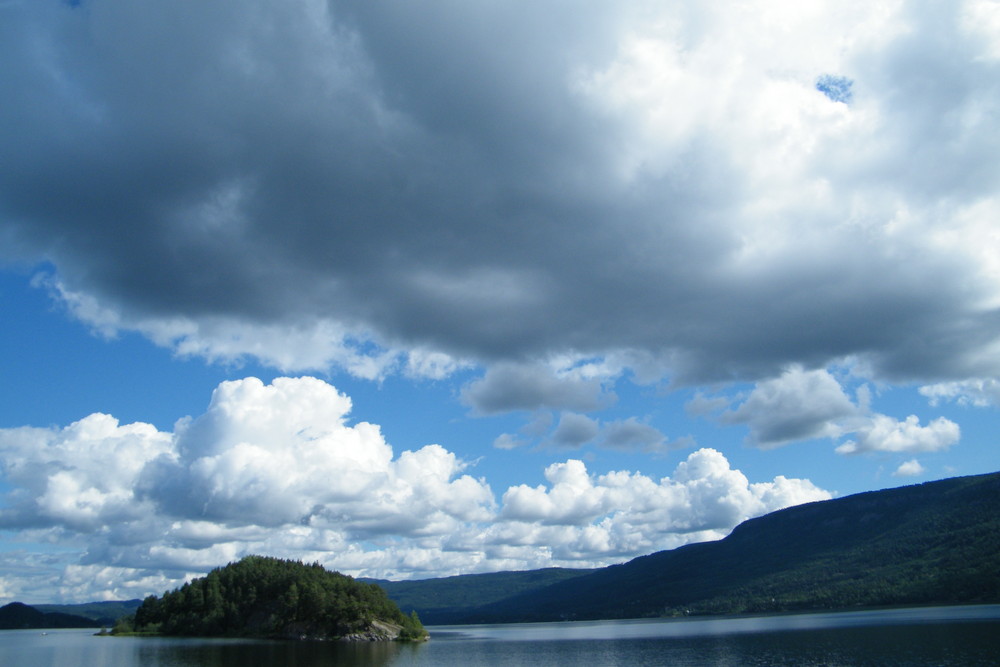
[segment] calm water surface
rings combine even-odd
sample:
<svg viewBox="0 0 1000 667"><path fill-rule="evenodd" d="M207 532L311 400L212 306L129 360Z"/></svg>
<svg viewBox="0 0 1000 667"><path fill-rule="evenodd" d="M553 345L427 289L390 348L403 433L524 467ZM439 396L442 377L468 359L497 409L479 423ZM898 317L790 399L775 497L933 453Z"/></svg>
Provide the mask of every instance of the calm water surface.
<svg viewBox="0 0 1000 667"><path fill-rule="evenodd" d="M388 643L356 644L153 638L101 638L88 630L0 631L0 665L15 667L333 667L421 667L455 665L477 667L540 665L645 667L654 665L747 667L751 666L840 667L868 666L899 667L1000 665L1000 605L974 606L741 618L621 621L431 627L432 641L416 645Z"/></svg>

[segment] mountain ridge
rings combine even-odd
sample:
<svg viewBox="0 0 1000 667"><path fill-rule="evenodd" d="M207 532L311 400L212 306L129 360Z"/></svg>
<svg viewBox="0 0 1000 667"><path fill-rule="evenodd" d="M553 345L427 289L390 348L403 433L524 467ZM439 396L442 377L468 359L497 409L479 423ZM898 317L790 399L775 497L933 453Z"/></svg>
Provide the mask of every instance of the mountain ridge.
<svg viewBox="0 0 1000 667"><path fill-rule="evenodd" d="M44 613L58 613L69 614L90 619L99 625L111 626L119 618L134 613L142 603L141 598L121 601L106 601L70 604L35 604L30 606Z"/></svg>
<svg viewBox="0 0 1000 667"><path fill-rule="evenodd" d="M1000 601L1000 472L867 492L790 507L742 522L723 540L688 545L643 556L624 563L526 589L496 601L442 609L421 598L419 582L411 582L402 608L414 607L427 623L469 623L651 617L696 614L759 613L900 605ZM391 598L398 589L394 583L385 586ZM441 580L424 580L430 590Z"/></svg>
<svg viewBox="0 0 1000 667"><path fill-rule="evenodd" d="M100 623L82 616L56 612L44 612L32 606L19 602L12 602L0 607L0 629L50 629L98 627Z"/></svg>

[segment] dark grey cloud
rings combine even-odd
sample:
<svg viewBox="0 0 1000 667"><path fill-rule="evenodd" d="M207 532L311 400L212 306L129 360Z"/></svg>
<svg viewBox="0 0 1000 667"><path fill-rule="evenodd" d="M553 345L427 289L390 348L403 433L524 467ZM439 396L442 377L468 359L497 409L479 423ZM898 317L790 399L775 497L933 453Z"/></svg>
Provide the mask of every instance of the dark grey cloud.
<svg viewBox="0 0 1000 667"><path fill-rule="evenodd" d="M703 7L652 7L640 2L581 7L576 3L436 4L429 6L342 1L123 3L41 0L0 6L0 154L0 228L7 260L52 261L66 290L93 298L124 327L224 356L234 329L329 328L390 349L436 351L486 364L571 354L646 358L681 383L766 378L795 362L811 369L853 356L883 379L944 381L997 375L996 247L981 241L997 211L1000 67L990 41L967 20L964 4L899 9L908 31L872 30L880 19L863 7L796 20L796 35L770 35L777 27L746 14L722 15ZM466 389L465 399L482 412L536 408L593 409L596 387L538 388L534 397L512 397L513 384L488 377ZM246 352L276 364L283 336L246 335ZM816 81L828 73L852 83L849 107L816 91ZM316 366L316 354L288 355L290 367ZM795 52L794 36L817 46Z"/></svg>
<svg viewBox="0 0 1000 667"><path fill-rule="evenodd" d="M666 436L656 428L633 417L606 423L602 429L600 441L601 445L610 449L652 452L663 452L676 448L691 446L695 444L692 438L686 438L674 443L669 443Z"/></svg>
<svg viewBox="0 0 1000 667"><path fill-rule="evenodd" d="M562 414L557 426L551 435L550 441L554 446L571 447L579 447L594 439L600 431L600 426L598 422L582 414L568 412Z"/></svg>
<svg viewBox="0 0 1000 667"><path fill-rule="evenodd" d="M584 378L570 374L559 375L550 368L539 364L532 365L501 363L490 368L483 377L467 384L461 392L461 399L478 414L486 415L521 410L534 410L539 408L562 409L586 412L609 406L614 401L615 395L607 391L599 379Z"/></svg>

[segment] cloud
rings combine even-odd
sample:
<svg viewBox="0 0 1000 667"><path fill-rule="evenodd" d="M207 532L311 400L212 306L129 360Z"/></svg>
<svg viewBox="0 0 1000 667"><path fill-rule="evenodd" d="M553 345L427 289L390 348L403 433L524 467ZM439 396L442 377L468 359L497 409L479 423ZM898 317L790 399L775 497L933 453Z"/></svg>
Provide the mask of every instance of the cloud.
<svg viewBox="0 0 1000 667"><path fill-rule="evenodd" d="M71 600L102 601L117 601L143 598L151 591L163 592L181 586L188 577L171 577L146 570L111 566L70 564L66 567L58 581L58 591L62 599Z"/></svg>
<svg viewBox="0 0 1000 667"><path fill-rule="evenodd" d="M456 522L489 516L493 496L487 485L461 473L465 466L451 453L434 444L402 453L396 459L377 426L362 422L350 427L344 424L352 402L323 381L312 378L277 378L269 386L253 378L220 384L206 414L176 431L176 456L160 457L146 468L139 483L144 495L176 518L206 519L232 525L278 526L295 523L334 527L355 539L372 532L425 533L445 530Z"/></svg>
<svg viewBox="0 0 1000 667"><path fill-rule="evenodd" d="M910 415L903 422L884 415L874 415L870 425L858 431L856 440L851 440L837 447L837 452L843 454L854 454L868 452L896 452L909 453L941 451L954 445L960 440L960 427L955 423L943 417L933 420L926 426L920 426L918 417Z"/></svg>
<svg viewBox="0 0 1000 667"><path fill-rule="evenodd" d="M907 477L918 476L924 473L925 469L916 458L911 460L901 463L893 474L894 476L901 477Z"/></svg>
<svg viewBox="0 0 1000 667"><path fill-rule="evenodd" d="M0 527L11 528L56 525L75 530L90 531L110 523L137 520L150 511L150 506L136 495L135 486L146 464L171 450L171 438L149 424L137 423L122 425L110 415L95 413L62 429L47 429L27 427L0 430L0 468L6 481L14 486L0 515Z"/></svg>
<svg viewBox="0 0 1000 667"><path fill-rule="evenodd" d="M584 415L568 412L561 415L559 422L552 434L550 440L553 445L567 447L579 447L595 438L601 429L598 422Z"/></svg>
<svg viewBox="0 0 1000 667"><path fill-rule="evenodd" d="M822 438L837 439L854 436L836 447L835 452L846 455L868 452L923 452L944 450L958 443L961 434L959 425L944 417L936 418L925 427L920 425L917 416L911 415L902 421L871 410L871 390L866 383L856 388L857 405L849 398L840 382L827 370L806 371L793 366L777 377L758 382L746 397L706 396L699 391L685 406L688 413L716 419L720 424L745 424L749 429L748 443L766 449L787 445L794 442ZM938 385L933 388L923 387L920 392L936 400L940 395L957 396L957 388ZM722 410L728 404L734 404L734 408Z"/></svg>
<svg viewBox="0 0 1000 667"><path fill-rule="evenodd" d="M732 400L724 396L709 396L699 390L684 406L686 413L692 416L708 416L723 411L731 405Z"/></svg>
<svg viewBox="0 0 1000 667"><path fill-rule="evenodd" d="M670 443L665 433L633 416L623 420L603 421L579 413L563 411L555 427L551 429L552 415L548 412L539 412L535 418L520 429L520 436L505 432L494 440L494 447L501 449L515 449L535 442L542 447L569 448L578 448L588 445L611 450L624 451L637 451L662 454L675 449L694 446L694 439L688 436Z"/></svg>
<svg viewBox="0 0 1000 667"><path fill-rule="evenodd" d="M496 437L492 445L497 449L508 450L514 449L525 446L530 443L529 442L510 433L504 433Z"/></svg>
<svg viewBox="0 0 1000 667"><path fill-rule="evenodd" d="M552 485L551 490L540 486L534 488L523 485L509 489L503 496L504 516L509 519L575 524L590 520L603 513L602 501L594 491L594 487L583 462L578 460L570 460L564 463L558 463L548 466L545 471L545 477Z"/></svg>
<svg viewBox="0 0 1000 667"><path fill-rule="evenodd" d="M606 6L515 2L493 5L450 3L420 8L315 0L222 2L189 6L42 1L4 4L0 32L0 129L0 236L7 261L52 263L70 311L99 331L135 330L180 353L221 361L249 356L285 371L340 369L371 379L398 372L440 377L467 363L522 362L567 354L628 360L633 377L686 383L761 380L792 366L820 368L852 355L867 363L879 380L932 383L1000 375L996 354L999 239L991 232L1000 204L996 189L1000 134L992 121L1000 96L992 10L986 2L886 6L854 1L778 7L762 0L733 8L655 6L635 0ZM469 391L469 400L486 410L548 408L584 412L600 393L592 386L515 398L490 383Z"/></svg>
<svg viewBox="0 0 1000 667"><path fill-rule="evenodd" d="M332 320L312 318L292 324L253 323L226 316L127 319L119 313L101 306L95 298L85 293L71 291L61 281L46 273L39 273L31 280L34 286L44 288L73 315L85 323L96 333L106 338L116 337L122 330L137 330L160 346L173 349L180 358L198 357L214 362L233 364L250 357L285 372L336 367L362 379L378 380L399 369L405 356L404 372L408 377L441 379L468 364L442 353L417 348L406 352L382 348L374 344L369 335L359 330L352 331Z"/></svg>
<svg viewBox="0 0 1000 667"><path fill-rule="evenodd" d="M513 449L531 444L535 440L544 436L551 428L555 417L550 411L537 411L532 418L519 429L519 435L504 433L497 437L494 442L494 447L501 449Z"/></svg>
<svg viewBox="0 0 1000 667"><path fill-rule="evenodd" d="M466 385L461 392L462 401L471 406L477 414L488 415L519 410L536 410L541 408L589 411L605 407L615 400L614 394L606 392L601 379L583 375L576 369L564 370L554 369L547 365L499 364L490 368L485 376Z"/></svg>
<svg viewBox="0 0 1000 667"><path fill-rule="evenodd" d="M456 573L555 566L598 566L696 540L720 538L745 518L790 505L831 496L807 480L778 477L771 482L752 483L717 450L699 449L680 463L672 477L655 480L637 472L615 471L593 476L582 461L571 459L545 468L545 486L512 485L497 499L486 480L468 475L469 465L438 444L395 453L375 424L348 422L351 399L320 379L278 378L268 385L254 378L220 383L203 415L179 420L172 432L162 432L147 423L121 424L110 415L94 414L65 427L0 429L0 479L5 487L0 526L25 552L4 567L4 589L12 596L76 600L138 597L174 586L196 574L253 552L316 561L352 574L381 577L443 576ZM569 424L581 415L566 414L561 423Z"/></svg>
<svg viewBox="0 0 1000 667"><path fill-rule="evenodd" d="M735 525L747 518L794 504L831 498L830 494L807 481L778 477L772 482L751 484L741 472L732 469L724 456L714 449L701 449L691 454L677 466L673 476L657 481L641 474L617 471L598 476L589 475L583 461L573 460L551 465L544 471L548 485L510 487L503 495L501 517L520 527L502 527L498 530L520 530L519 541L528 544L539 543L557 533L561 536L554 544L579 544L586 541L593 542L592 551L620 554L632 549L653 549L659 542L655 535L682 534L721 537Z"/></svg>
<svg viewBox="0 0 1000 667"><path fill-rule="evenodd" d="M455 358L440 352L418 349L412 349L407 352L406 375L412 378L425 378L439 380L446 378L461 369L471 366L471 362Z"/></svg>
<svg viewBox="0 0 1000 667"><path fill-rule="evenodd" d="M634 417L626 419L605 423L602 428L600 438L600 445L609 449L624 450L632 450L650 452L663 452L673 449L694 444L688 438L676 443L669 443L666 437L662 432L646 423L640 421Z"/></svg>
<svg viewBox="0 0 1000 667"><path fill-rule="evenodd" d="M746 424L750 430L750 437L753 443L764 448L776 447L800 440L839 436L845 428L839 422L858 414L858 409L844 392L839 382L826 370L807 371L798 367L792 367L776 378L759 382L744 401L736 408L721 414L720 421L729 424Z"/></svg>
<svg viewBox="0 0 1000 667"><path fill-rule="evenodd" d="M352 401L327 383L313 378L278 378L268 385L251 378L219 385L205 414L193 420L181 420L172 435L141 423L122 425L108 415L95 414L61 429L18 428L0 430L4 480L13 486L0 519L6 529L59 527L93 537L92 553L105 550L117 564L129 567L189 567L234 556L240 548L231 545L227 553L210 553L206 548L263 541L270 532L305 530L337 543L393 535L414 537L447 535L458 526L491 518L495 501L488 484L462 473L466 466L454 454L435 444L395 455L376 426L363 422L350 426L345 423ZM194 554L180 559L164 558L171 551Z"/></svg>
<svg viewBox="0 0 1000 667"><path fill-rule="evenodd" d="M984 49L985 53L982 57L989 60L1000 61L1000 41L996 36L1000 27L1000 11L995 3L984 0L978 0L967 4L963 7L960 19L964 29L968 33L970 38L981 42L977 46Z"/></svg>
<svg viewBox="0 0 1000 667"><path fill-rule="evenodd" d="M986 407L1000 405L1000 381L990 378L977 378L954 382L940 383L919 387L919 393L927 397L932 406L936 406L944 401L953 401L961 405L969 405L977 407Z"/></svg>

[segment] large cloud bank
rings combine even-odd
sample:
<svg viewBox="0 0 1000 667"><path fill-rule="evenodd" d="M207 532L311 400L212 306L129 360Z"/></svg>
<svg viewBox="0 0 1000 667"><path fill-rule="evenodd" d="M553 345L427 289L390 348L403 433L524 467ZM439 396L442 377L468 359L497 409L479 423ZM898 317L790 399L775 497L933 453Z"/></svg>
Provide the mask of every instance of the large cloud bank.
<svg viewBox="0 0 1000 667"><path fill-rule="evenodd" d="M127 598L161 590L183 578L247 554L260 552L318 561L348 573L387 577L413 577L548 566L594 566L692 541L722 537L741 520L790 505L831 497L807 480L781 478L753 484L718 451L702 448L681 461L672 476L658 480L627 470L593 476L582 461L571 459L547 467L544 486L511 486L499 500L485 479L473 477L469 466L437 444L395 454L375 424L347 422L352 401L323 380L278 378L269 386L252 377L219 385L204 415L179 421L172 433L161 432L146 423L121 424L110 415L93 414L65 427L0 429L0 480L7 490L0 504L0 524L10 546L22 541L25 551L5 551L2 596L26 599L56 590L66 599Z"/></svg>
<svg viewBox="0 0 1000 667"><path fill-rule="evenodd" d="M763 380L795 364L815 369L850 358L874 378L949 384L931 392L940 397L998 376L1000 166L1000 35L996 2L749 2L736 5L693 2L368 3L345 0L174 2L14 0L0 4L0 154L0 231L7 260L53 262L49 286L76 314L100 330L136 329L181 353L227 360L249 354L285 370L340 368L366 378L397 372L440 377L467 363L589 355L640 377L668 376L676 381ZM486 412L525 402L476 386L467 395ZM570 410L601 397L545 385Z"/></svg>

